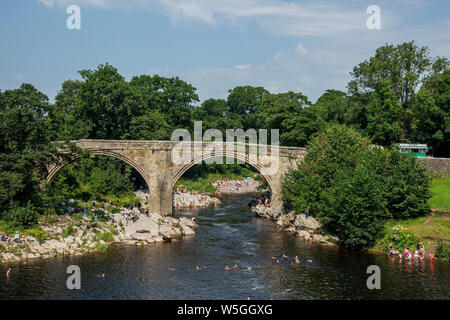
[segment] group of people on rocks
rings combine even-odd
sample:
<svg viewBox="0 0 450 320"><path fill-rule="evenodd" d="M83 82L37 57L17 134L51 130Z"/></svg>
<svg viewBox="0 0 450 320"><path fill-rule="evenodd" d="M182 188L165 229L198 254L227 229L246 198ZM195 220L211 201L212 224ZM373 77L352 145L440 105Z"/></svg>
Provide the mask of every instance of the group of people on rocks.
<svg viewBox="0 0 450 320"><path fill-rule="evenodd" d="M405 257L405 260L411 261L413 259L418 259L423 260L425 257L425 250L424 245L422 242L418 241L416 247L416 251L412 252L407 248L404 249L404 253L403 254L397 250L393 250L393 246L392 242L388 247L388 255L392 255L393 256L398 255L399 259L401 260ZM432 261L434 258L434 254L430 252L429 257Z"/></svg>
<svg viewBox="0 0 450 320"><path fill-rule="evenodd" d="M266 196L261 197L263 198L259 197L257 198L257 202L258 206L260 204L264 204L264 206L269 207L271 207L271 203L269 195L264 195Z"/></svg>
<svg viewBox="0 0 450 320"><path fill-rule="evenodd" d="M20 242L20 237L19 232L16 232L13 238L11 238L8 234L1 236L0 241L3 242L11 244Z"/></svg>
<svg viewBox="0 0 450 320"><path fill-rule="evenodd" d="M250 185L255 183L255 181L243 180L242 182L241 180L233 181L225 177L224 177L220 179L214 182L213 181L213 186L220 189L221 188L228 188L230 193L237 192L238 192L243 188L249 187ZM220 191L218 191L219 193L220 195Z"/></svg>

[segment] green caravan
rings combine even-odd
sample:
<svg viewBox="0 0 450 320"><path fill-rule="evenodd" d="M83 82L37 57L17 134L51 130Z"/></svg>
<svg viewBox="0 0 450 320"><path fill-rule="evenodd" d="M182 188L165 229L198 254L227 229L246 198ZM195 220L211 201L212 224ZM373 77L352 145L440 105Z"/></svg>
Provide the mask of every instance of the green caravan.
<svg viewBox="0 0 450 320"><path fill-rule="evenodd" d="M413 155L417 157L426 157L426 154L428 150L428 148L426 144L415 144L403 143L399 143L395 145L400 151L402 153L406 153L410 155Z"/></svg>

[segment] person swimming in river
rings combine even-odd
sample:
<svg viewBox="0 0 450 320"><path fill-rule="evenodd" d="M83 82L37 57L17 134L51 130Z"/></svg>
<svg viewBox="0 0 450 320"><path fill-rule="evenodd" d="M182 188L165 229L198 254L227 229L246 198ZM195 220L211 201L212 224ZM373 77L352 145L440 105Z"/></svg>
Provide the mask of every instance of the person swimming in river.
<svg viewBox="0 0 450 320"><path fill-rule="evenodd" d="M239 268L237 264L236 264L231 268L236 269L238 269Z"/></svg>
<svg viewBox="0 0 450 320"><path fill-rule="evenodd" d="M196 266L196 271L198 271L202 270L202 267L198 266Z"/></svg>
<svg viewBox="0 0 450 320"><path fill-rule="evenodd" d="M175 271L175 268L171 267L169 267L168 270L171 271Z"/></svg>
<svg viewBox="0 0 450 320"><path fill-rule="evenodd" d="M105 278L105 273L100 274L102 275L97 275L97 277L101 278Z"/></svg>
<svg viewBox="0 0 450 320"><path fill-rule="evenodd" d="M299 257L298 259L298 255L297 257L296 255L294 260L296 264L299 264L300 262Z"/></svg>
<svg viewBox="0 0 450 320"><path fill-rule="evenodd" d="M230 271L231 269L227 264L224 269L226 271Z"/></svg>

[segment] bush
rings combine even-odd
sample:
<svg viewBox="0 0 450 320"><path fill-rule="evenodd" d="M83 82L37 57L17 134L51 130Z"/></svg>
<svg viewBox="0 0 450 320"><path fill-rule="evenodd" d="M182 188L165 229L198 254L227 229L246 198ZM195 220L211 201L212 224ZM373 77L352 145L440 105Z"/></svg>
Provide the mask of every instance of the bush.
<svg viewBox="0 0 450 320"><path fill-rule="evenodd" d="M96 243L95 248L96 251L104 253L107 252L108 246L105 244Z"/></svg>
<svg viewBox="0 0 450 320"><path fill-rule="evenodd" d="M435 256L440 259L447 262L450 262L450 244L442 241L440 241L437 247L435 252Z"/></svg>
<svg viewBox="0 0 450 320"><path fill-rule="evenodd" d="M39 241L40 244L44 243L45 241L49 239L48 235L43 229L39 228L34 228L27 231L26 234L35 238Z"/></svg>
<svg viewBox="0 0 450 320"><path fill-rule="evenodd" d="M29 202L26 207L22 207L14 205L8 212L3 215L3 219L12 226L17 227L24 227L28 228L37 225L39 214L36 210L34 206Z"/></svg>
<svg viewBox="0 0 450 320"><path fill-rule="evenodd" d="M386 159L386 171L384 175L385 179L385 191L387 202L387 207L389 211L395 219L404 219L420 217L428 213L430 209L428 202L432 195L430 191L431 185L431 178L425 172L425 168L412 157L406 154L402 154L396 150L388 150L383 152Z"/></svg>
<svg viewBox="0 0 450 320"><path fill-rule="evenodd" d="M412 218L427 214L429 210L428 204L430 183L424 169L414 158L401 154L396 150L386 150L370 144L368 140L352 129L341 125L332 125L323 132L318 134L307 147L308 155L299 163L298 168L290 170L284 177L282 193L285 209L302 213L307 206L311 214L319 217L326 231L338 235L342 244L352 249L370 247L381 236L385 221L391 218L397 219Z"/></svg>
<svg viewBox="0 0 450 320"><path fill-rule="evenodd" d="M381 179L372 171L364 165L360 165L352 171L341 170L336 174L333 185L322 194L321 206L319 216L325 228L338 236L342 244L351 249L357 249L372 246L384 227L384 221L389 215L386 209L385 202L383 195L383 185Z"/></svg>
<svg viewBox="0 0 450 320"><path fill-rule="evenodd" d="M96 236L99 238L97 239L102 240L106 242L110 242L114 240L114 236L112 232L103 232L105 233L101 233Z"/></svg>
<svg viewBox="0 0 450 320"><path fill-rule="evenodd" d="M380 241L380 248L387 251L390 244L393 243L393 249L397 250L401 252L406 248L411 251L416 251L417 242L423 242L418 237L414 235L414 233L406 229L400 225L396 225L392 227L388 227L383 237Z"/></svg>
<svg viewBox="0 0 450 320"><path fill-rule="evenodd" d="M69 236L75 235L77 232L72 223L70 223L62 232L62 237L65 238Z"/></svg>

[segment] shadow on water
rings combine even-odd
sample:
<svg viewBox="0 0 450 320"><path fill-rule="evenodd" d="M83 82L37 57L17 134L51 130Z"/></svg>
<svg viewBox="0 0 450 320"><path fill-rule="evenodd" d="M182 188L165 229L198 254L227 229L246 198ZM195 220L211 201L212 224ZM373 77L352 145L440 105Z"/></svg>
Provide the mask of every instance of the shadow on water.
<svg viewBox="0 0 450 320"><path fill-rule="evenodd" d="M176 211L176 216L195 216L199 225L196 235L169 243L149 245L144 247L118 244L111 247L106 254L91 254L75 257L65 257L11 265L12 269L11 281L0 277L0 299L248 299L338 299L448 299L450 290L450 268L448 263L424 261L408 262L380 255L349 251L336 246L326 246L302 240L286 232L277 230L273 222L253 216L248 207L249 195L235 195L223 197L224 207ZM366 286L366 268L373 263L381 267L381 290L369 290ZM79 265L82 273L81 290L69 290L66 286L67 277L66 268L72 264ZM301 264L290 265L295 255L300 257ZM226 265L231 266L238 264L239 269L223 270ZM9 265L1 265L0 270L4 276ZM106 273L106 278L97 278L100 273ZM197 264L204 270L195 271ZM175 267L175 271L168 271L169 266ZM284 253L290 258L281 258ZM272 257L280 259L279 264Z"/></svg>

